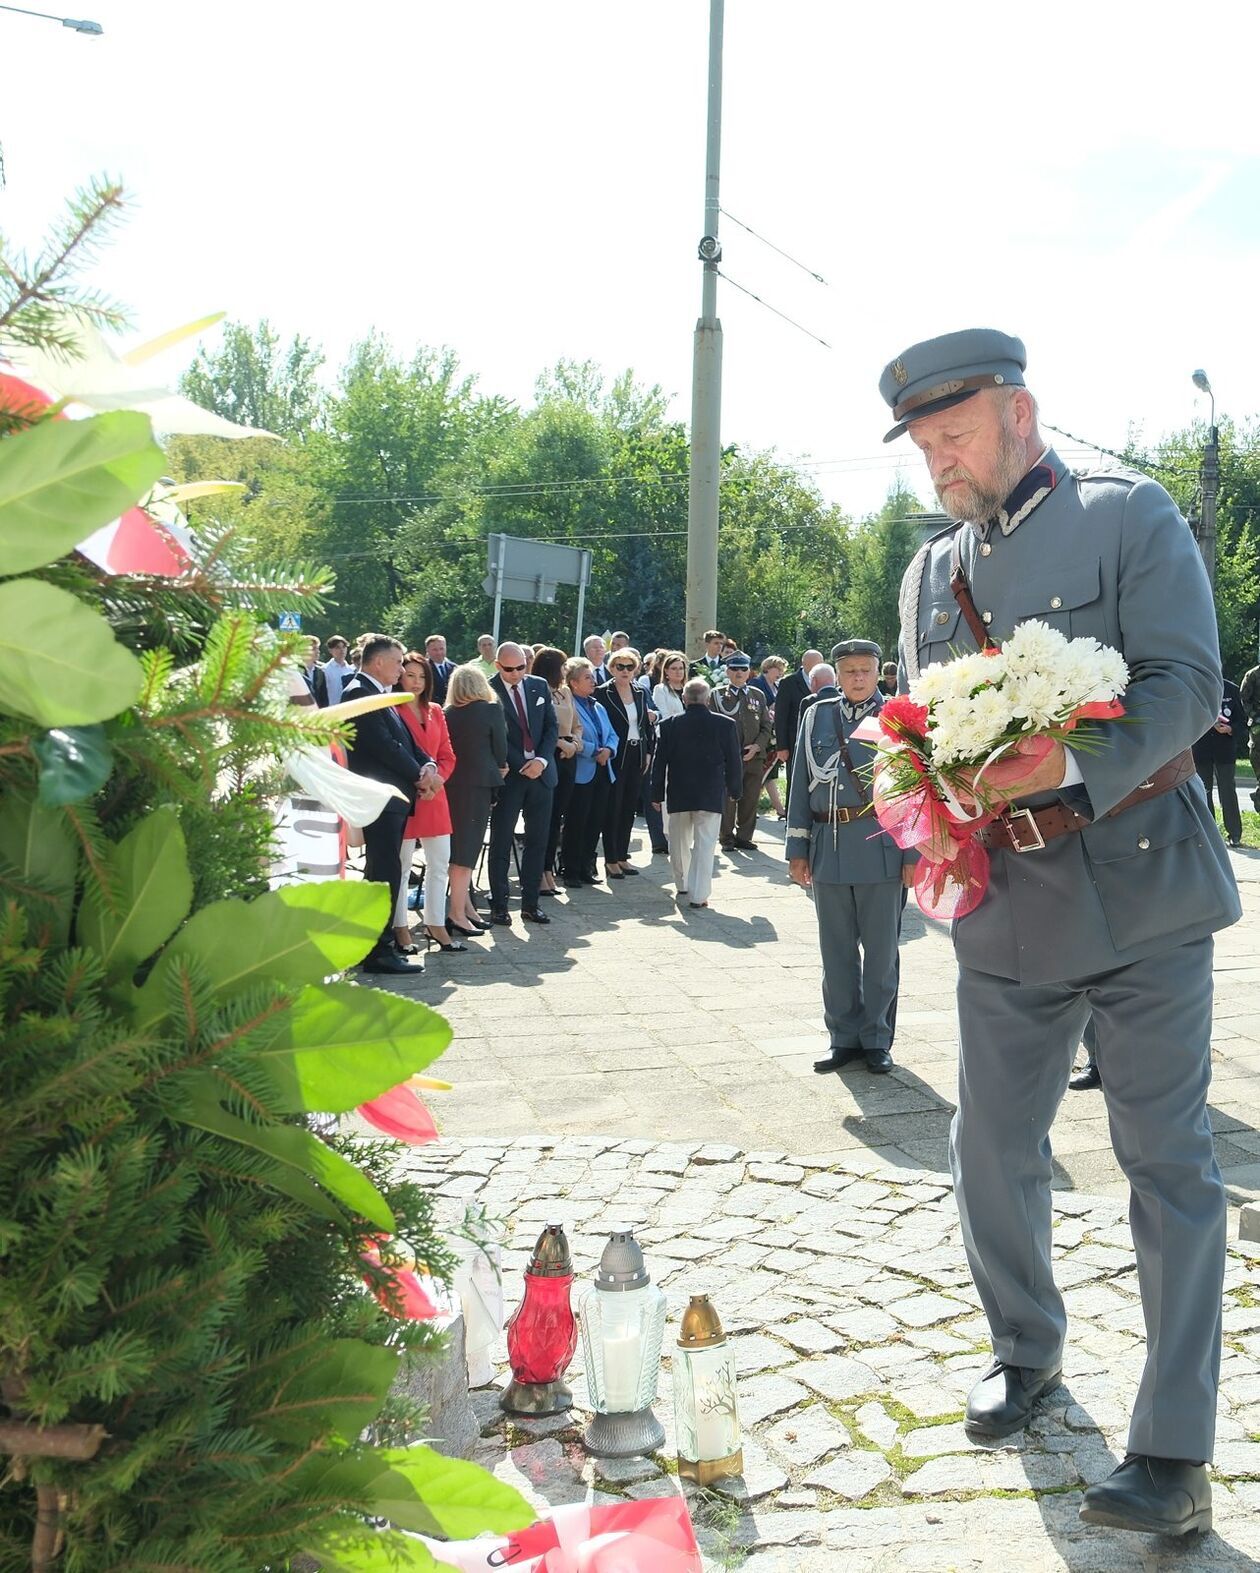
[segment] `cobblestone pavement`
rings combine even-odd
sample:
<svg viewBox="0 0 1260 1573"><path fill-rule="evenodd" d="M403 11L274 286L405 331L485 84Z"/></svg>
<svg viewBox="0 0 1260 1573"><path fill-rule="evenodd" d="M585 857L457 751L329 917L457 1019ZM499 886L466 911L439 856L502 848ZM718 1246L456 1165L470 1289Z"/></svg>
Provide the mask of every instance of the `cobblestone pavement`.
<svg viewBox="0 0 1260 1573"><path fill-rule="evenodd" d="M1231 1248L1213 1535L1184 1544L1087 1528L1076 1518L1080 1490L1117 1461L1144 1347L1132 1251L1101 1095L1068 1093L1055 1126L1057 1274L1071 1317L1064 1387L1046 1402L1027 1435L989 1449L972 1446L959 1427L966 1392L988 1359L987 1335L966 1266L945 1167L955 1075L954 962L947 934L907 909L895 1072L877 1079L860 1067L819 1079L810 1064L824 1047L815 920L808 897L785 883L780 826L761 821L758 852L721 856L709 911L678 909L665 861L635 844L640 876L549 901L550 927L497 929L462 955L430 954L426 973L405 988L447 1015L456 1038L438 1068L456 1090L432 1099L445 1140L410 1157L452 1218L470 1201L507 1220L509 1305L538 1230L554 1216L567 1226L580 1278L590 1276L608 1229L634 1226L670 1299L671 1326L690 1292L711 1292L737 1347L746 1440L744 1481L693 1502L710 1569L744 1567L748 1573L882 1573L886 1570L1242 1570L1260 1562L1260 1263ZM1217 940L1212 1119L1232 1200L1260 1193L1260 853L1234 854L1247 916ZM493 1390L478 1392L482 1460L543 1504L675 1490L668 1446L657 1459L598 1465L579 1448L585 1388L578 1373L576 1414L549 1422L506 1421ZM669 1397L656 1410L672 1433Z"/></svg>
<svg viewBox="0 0 1260 1573"><path fill-rule="evenodd" d="M838 1573L1140 1570L1144 1573L1255 1569L1260 1560L1260 1264L1232 1246L1226 1278L1225 1350L1214 1489L1215 1532L1180 1542L1086 1527L1076 1517L1082 1486L1106 1476L1123 1453L1128 1410L1143 1357L1142 1322L1124 1206L1114 1198L1059 1192L1056 1197L1056 1272L1071 1317L1063 1386L1042 1403L1027 1433L990 1448L971 1444L960 1424L966 1392L988 1358L987 1332L965 1264L948 1178L856 1146L802 1155L711 1143L574 1135L508 1139L490 1134L413 1151L408 1166L436 1190L449 1220L473 1202L506 1222L505 1284L515 1304L529 1250L544 1222L559 1218L569 1233L580 1290L589 1279L609 1229L631 1225L669 1302L666 1359L688 1295L711 1293L735 1347L746 1448L744 1478L692 1498L708 1570L743 1568L749 1573ZM667 1375L655 1410L667 1430L666 1448L654 1459L593 1461L579 1446L587 1399L578 1346L574 1413L534 1422L502 1416L496 1386L473 1394L483 1432L476 1457L539 1506L673 1493L673 1423Z"/></svg>
<svg viewBox="0 0 1260 1573"><path fill-rule="evenodd" d="M426 973L407 989L444 1012L456 1032L441 1069L458 1089L435 1110L449 1135L587 1134L726 1141L746 1149L853 1150L934 1172L945 1170L956 1074L955 967L948 934L909 905L905 920L895 1072L875 1079L860 1065L824 1079L812 1075L811 1061L825 1050L815 918L809 896L787 884L778 823L761 820L758 852L720 855L710 910L694 912L676 905L666 858L649 855L639 834L634 855L642 875L545 902L551 926L498 929L463 955L429 954ZM1232 854L1244 895L1245 919L1217 937L1213 1112L1220 1161L1235 1201L1260 1194L1260 852ZM1126 1193L1113 1156L1101 1093L1068 1093L1053 1131L1057 1184L1100 1194Z"/></svg>

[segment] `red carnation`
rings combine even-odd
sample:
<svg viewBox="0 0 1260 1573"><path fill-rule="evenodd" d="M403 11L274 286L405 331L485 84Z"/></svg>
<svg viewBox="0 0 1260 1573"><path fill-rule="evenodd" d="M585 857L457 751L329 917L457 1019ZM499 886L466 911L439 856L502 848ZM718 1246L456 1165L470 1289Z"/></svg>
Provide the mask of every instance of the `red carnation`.
<svg viewBox="0 0 1260 1573"><path fill-rule="evenodd" d="M929 715L927 707L917 703L906 695L887 698L878 715L880 725L887 735L897 740L907 737L922 738L927 730Z"/></svg>

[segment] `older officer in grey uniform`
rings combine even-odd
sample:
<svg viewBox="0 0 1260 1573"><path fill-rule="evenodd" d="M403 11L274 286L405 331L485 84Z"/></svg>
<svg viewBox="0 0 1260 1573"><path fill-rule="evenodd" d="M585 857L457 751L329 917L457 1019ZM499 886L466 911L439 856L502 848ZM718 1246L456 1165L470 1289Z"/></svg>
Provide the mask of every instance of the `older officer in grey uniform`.
<svg viewBox="0 0 1260 1573"><path fill-rule="evenodd" d="M958 523L929 542L908 566L901 593L903 685L929 664L1008 636L1019 622L1038 617L1071 636L1091 635L1122 652L1131 671L1124 721L1104 724L1098 752L1054 750L984 837L992 853L991 885L979 908L955 923L960 1031L959 1096L950 1149L968 1260L991 1327L995 1361L968 1398L967 1427L975 1436L1001 1436L1025 1426L1037 1398L1058 1385L1067 1318L1051 1274L1050 1128L1067 1082L1075 1046L1091 1011L1107 1061L1103 1083L1114 1148L1131 1186L1130 1215L1149 1351L1136 1396L1124 1464L1083 1496L1082 1519L1119 1528L1179 1534L1211 1527L1210 1487L1204 1462L1212 1457L1220 1352L1226 1205L1207 1116L1213 933L1240 917L1237 889L1188 751L1216 716L1222 684L1211 593L1188 526L1157 482L1129 472L1073 476L1041 438L1021 341L991 330L971 330L913 345L885 367L879 386L897 421L886 441L907 431L924 456L941 506Z"/></svg>
<svg viewBox="0 0 1260 1573"><path fill-rule="evenodd" d="M790 774L786 842L790 876L796 883L813 889L822 959L824 1012L831 1052L813 1066L819 1075L839 1070L852 1060L864 1059L869 1070L880 1075L890 1070L899 974L899 937L906 885L910 883L917 854L900 850L879 827L871 811L869 786L860 772L874 760L874 750L851 735L866 717L877 715L884 701L877 688L881 650L872 641L850 640L834 649L840 694L818 698L802 710Z"/></svg>

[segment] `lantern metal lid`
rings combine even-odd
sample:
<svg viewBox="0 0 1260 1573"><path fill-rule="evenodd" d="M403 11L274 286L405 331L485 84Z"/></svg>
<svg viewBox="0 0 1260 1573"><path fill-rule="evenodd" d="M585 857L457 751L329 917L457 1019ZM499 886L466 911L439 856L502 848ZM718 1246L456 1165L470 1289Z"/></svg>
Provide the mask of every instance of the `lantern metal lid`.
<svg viewBox="0 0 1260 1573"><path fill-rule="evenodd" d="M683 1313L677 1345L681 1349L688 1350L712 1347L722 1344L726 1337L717 1311L707 1295L693 1295Z"/></svg>
<svg viewBox="0 0 1260 1573"><path fill-rule="evenodd" d="M606 1292L624 1292L640 1289L651 1283L641 1248L630 1231L621 1231L612 1234L602 1253L595 1281L595 1289Z"/></svg>
<svg viewBox="0 0 1260 1573"><path fill-rule="evenodd" d="M570 1248L562 1224L548 1222L536 1242L528 1271L531 1275L539 1277L563 1277L572 1275L573 1269Z"/></svg>
<svg viewBox="0 0 1260 1573"><path fill-rule="evenodd" d="M595 1275L595 1287L614 1295L636 1288L642 1288L652 1283L638 1242L627 1228L611 1236L599 1260Z"/></svg>

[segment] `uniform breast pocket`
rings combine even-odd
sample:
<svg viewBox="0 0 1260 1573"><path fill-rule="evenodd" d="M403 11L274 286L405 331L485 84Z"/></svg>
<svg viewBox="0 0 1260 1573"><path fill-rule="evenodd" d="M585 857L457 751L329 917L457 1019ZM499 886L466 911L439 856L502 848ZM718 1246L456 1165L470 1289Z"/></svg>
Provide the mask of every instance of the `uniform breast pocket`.
<svg viewBox="0 0 1260 1573"><path fill-rule="evenodd" d="M926 610L926 620L920 623L918 642L918 655L920 668L950 660L958 641L960 618L960 607L950 595L946 600L930 603ZM973 642L964 626L962 636L967 648L971 648Z"/></svg>
<svg viewBox="0 0 1260 1573"><path fill-rule="evenodd" d="M1013 625L1033 619L1043 621L1070 637L1085 633L1102 634L1102 629L1097 624L1097 604L1100 600L1101 560L1095 559L1038 570L1035 581L1020 590L1013 598Z"/></svg>

